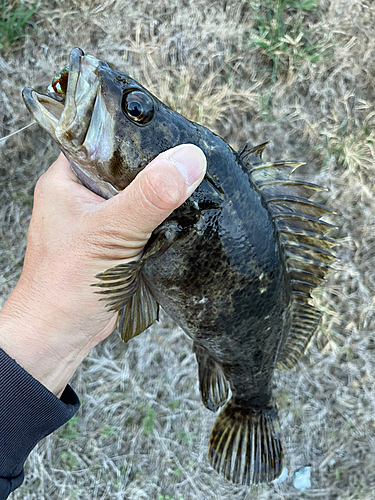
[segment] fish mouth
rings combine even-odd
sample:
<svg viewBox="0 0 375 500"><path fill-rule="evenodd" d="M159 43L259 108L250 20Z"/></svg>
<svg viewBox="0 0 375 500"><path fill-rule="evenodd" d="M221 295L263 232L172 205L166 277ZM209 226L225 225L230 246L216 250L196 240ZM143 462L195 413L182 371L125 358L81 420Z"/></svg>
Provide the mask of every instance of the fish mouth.
<svg viewBox="0 0 375 500"><path fill-rule="evenodd" d="M112 154L111 147L113 143L114 123L112 118L106 108L101 89L98 71L100 65L106 64L89 55L85 55L81 49L75 48L70 53L68 78L65 99L55 93L50 85L47 95L39 93L31 88L24 88L22 94L26 106L36 121L52 138L58 145L68 159L72 169L78 178L88 189L105 198L109 198L118 193L117 189L110 183L98 177L97 164L110 160Z"/></svg>

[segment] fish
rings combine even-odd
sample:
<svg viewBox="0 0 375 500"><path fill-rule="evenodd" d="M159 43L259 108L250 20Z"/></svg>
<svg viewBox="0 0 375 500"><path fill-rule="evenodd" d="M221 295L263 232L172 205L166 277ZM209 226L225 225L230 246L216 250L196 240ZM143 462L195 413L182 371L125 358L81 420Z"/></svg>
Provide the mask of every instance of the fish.
<svg viewBox="0 0 375 500"><path fill-rule="evenodd" d="M325 234L335 226L321 219L334 211L311 200L311 196L325 188L296 178L291 174L304 163L286 160L265 162L262 157L267 141L253 147L248 141L238 152L209 129L187 119L167 106L132 78L76 47L70 52L69 65L52 82L45 95L27 87L22 91L25 104L39 125L49 134L69 160L72 170L84 186L107 200L122 190L160 153L180 144L191 143L201 148L207 158L207 173L196 191L152 233L140 260L121 264L100 273L94 285L110 309L118 312L118 327L122 340L127 341L137 336L158 320L160 306L166 311L193 341L193 351L196 356L201 399L207 409L218 414L208 443L208 459L213 469L233 484L248 485L272 482L281 475L285 462L277 405L272 394L275 369L291 370L296 366L319 324L322 315L312 301L311 292L323 282L334 261L335 240Z"/></svg>

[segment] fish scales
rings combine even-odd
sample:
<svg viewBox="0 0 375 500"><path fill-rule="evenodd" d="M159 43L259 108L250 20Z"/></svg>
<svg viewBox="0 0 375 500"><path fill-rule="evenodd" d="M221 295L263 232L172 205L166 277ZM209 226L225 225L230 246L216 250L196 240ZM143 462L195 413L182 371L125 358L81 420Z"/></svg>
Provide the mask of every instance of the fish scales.
<svg viewBox="0 0 375 500"><path fill-rule="evenodd" d="M261 156L266 143L252 148L248 143L237 153L221 138L206 128L188 120L165 105L129 76L110 68L107 63L86 55L79 49L72 49L69 65L53 80L46 96L26 87L23 94L26 105L36 120L54 139L69 160L73 170L84 185L105 198L113 196L126 187L145 166L160 153L179 144L191 143L201 148L207 159L207 174L195 193L153 232L140 261L119 265L100 274L96 285L111 309L118 311L118 328L125 342L140 334L158 318L159 304L193 340L193 349L197 358L199 384L203 403L211 412L220 410L210 437L208 456L211 466L231 482L247 485L273 481L282 473L284 458L276 406L272 396L272 379L275 368L292 369L301 356L319 323L320 314L310 302L312 289L320 284L334 259L330 251L335 242L324 235L330 226L319 219L330 210L308 199L321 188L312 184L291 180L288 176L301 164L287 161L264 163Z"/></svg>

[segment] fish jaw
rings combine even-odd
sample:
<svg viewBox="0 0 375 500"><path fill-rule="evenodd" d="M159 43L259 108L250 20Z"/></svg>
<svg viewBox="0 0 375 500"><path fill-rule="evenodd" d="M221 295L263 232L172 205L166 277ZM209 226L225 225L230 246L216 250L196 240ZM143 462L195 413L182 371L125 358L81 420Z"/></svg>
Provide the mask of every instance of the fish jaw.
<svg viewBox="0 0 375 500"><path fill-rule="evenodd" d="M86 187L105 198L109 198L119 192L114 186L100 175L101 171L105 170L105 164L111 161L114 153L114 131L115 125L111 114L107 111L98 76L98 66L106 64L91 56L85 55L81 49L76 48L71 51L69 65L69 75L66 95L64 103L54 97L54 93L49 91L49 96L41 94L30 88L25 88L22 93L27 108L37 122L52 138L63 152L70 162L72 169L79 179Z"/></svg>
<svg viewBox="0 0 375 500"><path fill-rule="evenodd" d="M60 117L64 107L62 103L56 101L50 97L42 94L40 94L31 88L25 87L22 92L22 95L27 108L39 125L56 141L55 131Z"/></svg>

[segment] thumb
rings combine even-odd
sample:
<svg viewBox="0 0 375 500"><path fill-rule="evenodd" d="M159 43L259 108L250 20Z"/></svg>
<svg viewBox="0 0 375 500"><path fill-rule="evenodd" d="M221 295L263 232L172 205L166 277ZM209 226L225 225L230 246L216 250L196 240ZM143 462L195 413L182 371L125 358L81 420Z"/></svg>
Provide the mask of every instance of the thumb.
<svg viewBox="0 0 375 500"><path fill-rule="evenodd" d="M206 158L201 149L191 144L184 144L164 152L158 156L142 171L136 177L130 185L117 195L109 200L105 209L107 220L117 221L124 229L124 238L138 241L147 240L154 229L190 196L203 179L206 171Z"/></svg>

